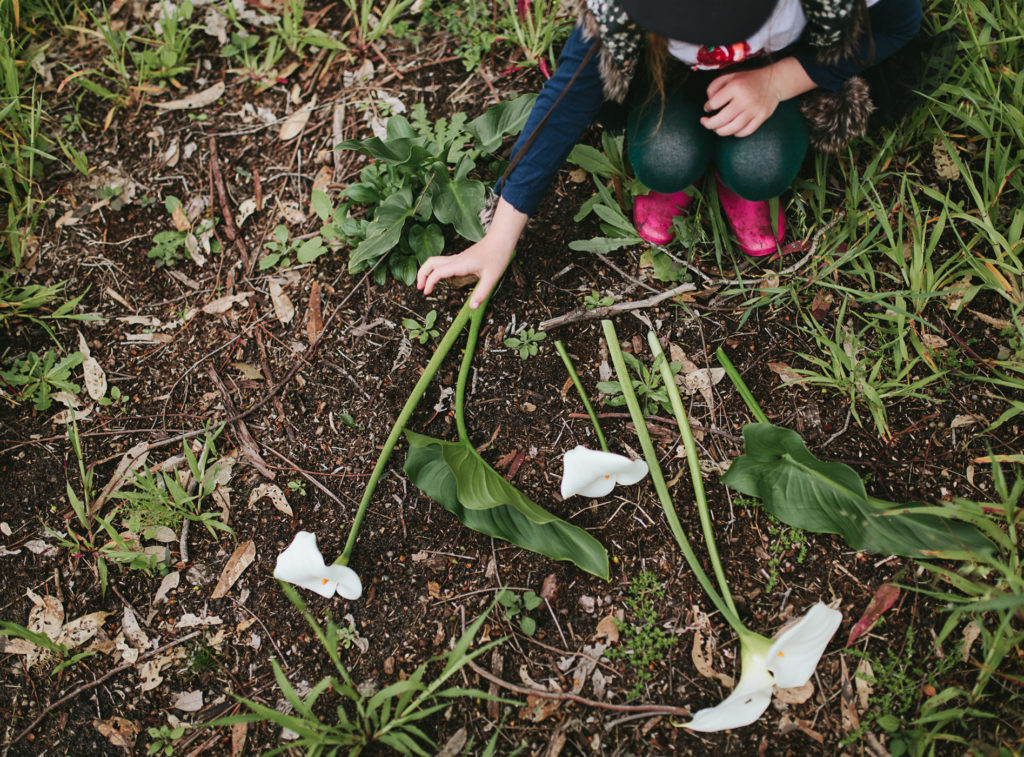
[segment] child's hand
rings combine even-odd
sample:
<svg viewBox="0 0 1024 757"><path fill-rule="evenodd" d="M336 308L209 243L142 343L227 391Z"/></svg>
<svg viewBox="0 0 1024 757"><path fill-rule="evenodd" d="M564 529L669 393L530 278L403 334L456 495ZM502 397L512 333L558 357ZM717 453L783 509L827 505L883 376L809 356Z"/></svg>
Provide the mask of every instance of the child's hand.
<svg viewBox="0 0 1024 757"><path fill-rule="evenodd" d="M761 68L733 73L726 73L715 78L707 88L708 100L704 107L707 112L719 111L713 115L701 119L701 125L721 136L745 137L754 133L775 111L779 103L814 89L817 85L807 74L800 62L795 57L788 57Z"/></svg>
<svg viewBox="0 0 1024 757"><path fill-rule="evenodd" d="M439 281L455 276L474 275L478 277L479 281L471 296L470 307L476 309L485 300L505 269L514 251L514 247L503 250L489 243L487 236L461 253L449 256L437 256L429 258L419 269L417 276L417 287L428 296Z"/></svg>
<svg viewBox="0 0 1024 757"><path fill-rule="evenodd" d="M700 118L701 125L721 136L745 137L754 133L774 112L782 98L774 86L772 65L757 69L724 74L715 78L707 88L708 100L704 107L706 112L719 111L712 116Z"/></svg>
<svg viewBox="0 0 1024 757"><path fill-rule="evenodd" d="M528 218L501 197L498 202L492 222L483 239L457 255L432 257L422 264L417 273L417 288L428 296L439 281L455 276L474 275L480 280L471 296L470 307L475 310L484 302L508 265Z"/></svg>

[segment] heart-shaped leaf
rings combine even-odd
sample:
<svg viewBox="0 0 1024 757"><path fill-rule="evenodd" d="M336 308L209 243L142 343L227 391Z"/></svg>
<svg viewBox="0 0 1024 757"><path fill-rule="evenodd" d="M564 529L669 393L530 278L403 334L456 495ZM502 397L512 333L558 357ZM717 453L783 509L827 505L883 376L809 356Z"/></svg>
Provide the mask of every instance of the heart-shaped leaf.
<svg viewBox="0 0 1024 757"><path fill-rule="evenodd" d="M758 497L769 512L784 523L811 531L840 534L853 549L910 557L940 557L956 559L993 551L993 545L981 532L969 524L931 514L908 513L906 507L918 507L918 503L901 506L868 496L860 478L852 468L843 464L820 461L810 453L797 432L768 424L747 424L743 430L746 453L735 460L723 479L724 483L746 495Z"/></svg>
<svg viewBox="0 0 1024 757"><path fill-rule="evenodd" d="M404 469L415 486L454 514L466 526L489 536L496 537L556 560L569 560L582 569L605 579L609 578L608 555L602 545L585 531L554 516L525 496L485 462L468 443L443 441L405 430L410 446L409 455Z"/></svg>

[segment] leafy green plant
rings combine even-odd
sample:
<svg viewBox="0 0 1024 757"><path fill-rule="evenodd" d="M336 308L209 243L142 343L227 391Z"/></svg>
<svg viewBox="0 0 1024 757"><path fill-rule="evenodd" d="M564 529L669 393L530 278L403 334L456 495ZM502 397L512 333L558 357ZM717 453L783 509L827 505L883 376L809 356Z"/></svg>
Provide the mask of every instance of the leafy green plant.
<svg viewBox="0 0 1024 757"><path fill-rule="evenodd" d="M188 58L193 42L192 37L199 25L190 23L195 9L191 1L175 2L159 0L160 15L151 39L138 40L142 43L139 49L132 49L132 57L140 79L144 82L175 78L188 70L190 66Z"/></svg>
<svg viewBox="0 0 1024 757"><path fill-rule="evenodd" d="M202 506L217 486L218 467L215 463L216 455L215 434L207 434L203 439L198 457L188 442L183 441L182 449L191 479L190 484L184 484L175 471L161 470L158 475L149 467L132 479L130 484L112 497L126 503L125 524L132 533L143 533L152 527L162 525L178 530L186 519L204 526L212 536L222 531L233 535L233 530L224 522L220 511L208 511Z"/></svg>
<svg viewBox="0 0 1024 757"><path fill-rule="evenodd" d="M173 267L186 258L193 259L202 252L219 254L222 250L220 241L214 238L214 219L204 217L193 229L181 230L166 230L153 235L153 245L146 256L153 259L157 267ZM164 206L167 213L173 216L181 207L180 199L170 194L164 201Z"/></svg>
<svg viewBox="0 0 1024 757"><path fill-rule="evenodd" d="M324 677L303 697L292 684L275 658L271 661L276 682L281 694L291 706L291 712L284 713L255 701L235 696L251 713L214 720L204 726L211 727L253 722L270 722L298 734L297 739L269 751L266 755L276 755L294 749L305 749L307 754L337 754L342 750L353 757L372 747L389 749L397 754L426 756L437 751L437 745L423 729L426 720L432 715L449 707L454 700L467 697L518 704L489 694L485 691L447 683L470 662L502 643L505 639L495 639L470 650L494 603L470 624L448 652L419 666L406 678L399 680L372 694L359 693L340 655L342 633L328 612L325 628L314 619L295 590L281 583L282 590L303 616L333 665L335 673ZM331 710L318 706L330 691L339 703ZM432 679L427 678L428 668L435 662L441 665L441 671ZM320 713L331 713L325 718Z"/></svg>
<svg viewBox="0 0 1024 757"><path fill-rule="evenodd" d="M402 324L407 331L411 340L417 341L421 344L425 344L428 340L439 336L439 331L434 328L438 315L436 309L432 309L423 319L423 321L412 318L403 319Z"/></svg>
<svg viewBox="0 0 1024 757"><path fill-rule="evenodd" d="M287 226L279 224L274 231L272 240L266 242L265 246L268 251L260 260L258 266L259 270L265 270L275 266L288 267L294 262L303 264L312 262L328 251L321 236L317 235L305 240L292 240Z"/></svg>
<svg viewBox="0 0 1024 757"><path fill-rule="evenodd" d="M292 479L287 482L287 487L291 493L301 496L306 496L307 492L306 493L305 483L300 479Z"/></svg>
<svg viewBox="0 0 1024 757"><path fill-rule="evenodd" d="M375 0L343 0L352 14L358 35L360 47L373 42L389 32L393 24L400 15L413 4L413 0L388 0L383 9L378 13L374 13Z"/></svg>
<svg viewBox="0 0 1024 757"><path fill-rule="evenodd" d="M172 727L165 724L158 727L150 727L146 730L150 738L150 742L146 753L148 756L159 755L164 755L164 757L171 757L174 753L174 749L173 742L175 742L183 736L186 730L185 726Z"/></svg>
<svg viewBox="0 0 1024 757"><path fill-rule="evenodd" d="M505 0L506 12L512 35L525 55L528 63L538 64L545 75L550 76L547 63L554 65L556 61L554 47L566 39L572 27L572 19L568 14L561 12L561 0L531 0L527 2L517 2L517 0Z"/></svg>
<svg viewBox="0 0 1024 757"><path fill-rule="evenodd" d="M934 710L937 704L948 701L949 694L943 697L933 696L921 703L921 693L925 690L950 692L943 682L959 661L955 650L936 657L934 664L926 667L915 663L913 659L916 655L914 626L910 625L906 630L905 643L889 645L880 655L872 655L857 649L848 649L854 657L869 660L872 674L860 673L856 675L870 685L871 691L859 729L842 740L843 744L854 743L875 726L888 735L887 748L892 757L901 757L906 754L921 755L933 753L927 748L936 744L934 726L937 722L943 725L950 724L940 710L936 719ZM941 741L963 741L947 735Z"/></svg>
<svg viewBox="0 0 1024 757"><path fill-rule="evenodd" d="M311 46L333 50L337 50L345 47L338 41L333 39L322 30L306 26L304 22L305 0L286 0L280 18L274 30L276 35L289 50L298 57L303 57L307 48Z"/></svg>
<svg viewBox="0 0 1024 757"><path fill-rule="evenodd" d="M115 385L110 387L109 396L105 396L97 400L97 404L104 407L111 407L123 409L122 406L127 404L130 399L128 395L121 392L120 388Z"/></svg>
<svg viewBox="0 0 1024 757"><path fill-rule="evenodd" d="M669 409L669 400L667 390L663 384L658 364L653 365L649 370L637 357L625 352L623 358L631 373L631 386L641 404L644 414L656 414L660 408ZM604 401L608 406L621 407L627 403L622 390L622 386L618 380L598 382L597 389L607 396ZM673 376L681 370L681 363L670 363L669 367Z"/></svg>
<svg viewBox="0 0 1024 757"><path fill-rule="evenodd" d="M919 503L897 505L868 495L862 481L855 471L845 464L819 461L808 450L796 431L756 422L743 427L745 454L736 459L723 477L723 483L748 496L758 497L771 514L788 525L819 533L840 534L853 549L911 557L943 557L949 559L968 559L993 553L994 546L976 526L962 520L951 510L942 515L942 508L927 508Z"/></svg>
<svg viewBox="0 0 1024 757"><path fill-rule="evenodd" d="M29 352L23 359L15 360L9 371L0 371L0 376L6 388L16 394L23 401L32 401L35 409L39 411L48 410L52 404L52 392L63 391L76 396L80 390L80 386L72 382L72 370L83 362L85 356L78 350L58 360L57 350L49 349L41 356L35 352Z"/></svg>
<svg viewBox="0 0 1024 757"><path fill-rule="evenodd" d="M532 590L528 590L520 595L508 589L503 589L496 594L496 601L505 608L503 620L510 621L518 617L519 626L521 631L528 636L533 636L536 631L536 620L527 614L540 606L544 600Z"/></svg>
<svg viewBox="0 0 1024 757"><path fill-rule="evenodd" d="M546 338L547 334L542 331L537 331L532 328L522 328L515 336L504 339L504 345L518 352L520 359L524 360L538 354L540 342Z"/></svg>
<svg viewBox="0 0 1024 757"><path fill-rule="evenodd" d="M359 273L375 265L383 256L388 255L388 265L377 269L376 279L382 283L388 271L399 280L411 285L419 265L432 255L443 252L443 235L438 226L452 226L461 237L477 242L484 233L478 216L484 205L485 184L470 177L480 157L497 149L505 135L521 130L534 97L526 96L494 106L470 123L458 115L429 124L422 109L414 108L411 116L418 127L398 114L388 120L385 139L375 137L361 141L348 140L339 144L336 149L355 150L375 160L361 171L359 181L342 191L346 216L356 216L356 206L365 206L363 223L342 224L344 243L353 247L349 259L350 273Z"/></svg>
<svg viewBox="0 0 1024 757"><path fill-rule="evenodd" d="M630 618L629 622L615 620L615 625L620 630L622 646L606 649L604 655L610 659L627 661L634 674L634 684L628 696L631 700L642 696L647 684L653 675L654 665L665 657L665 651L677 640L658 625L659 617L658 608L665 596L664 586L655 573L644 570L630 581L626 603Z"/></svg>
<svg viewBox="0 0 1024 757"><path fill-rule="evenodd" d="M467 72L474 72L479 69L485 57L493 54L509 31L509 19L506 13L494 14L495 6L484 0L468 0L458 3L443 2L439 0L426 0L422 5L420 26L425 29L448 32L454 45L453 54L460 58Z"/></svg>

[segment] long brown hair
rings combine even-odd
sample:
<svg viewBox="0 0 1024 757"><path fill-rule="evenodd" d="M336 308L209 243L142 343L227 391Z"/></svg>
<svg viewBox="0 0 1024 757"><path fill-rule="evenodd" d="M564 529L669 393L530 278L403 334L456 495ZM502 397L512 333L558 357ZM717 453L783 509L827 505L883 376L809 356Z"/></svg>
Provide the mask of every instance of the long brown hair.
<svg viewBox="0 0 1024 757"><path fill-rule="evenodd" d="M649 91L644 105L650 102L657 94L660 104L660 112L658 121L659 127L663 117L666 103L666 83L669 58L668 41L666 37L652 32L648 34L645 57L647 72L649 79Z"/></svg>

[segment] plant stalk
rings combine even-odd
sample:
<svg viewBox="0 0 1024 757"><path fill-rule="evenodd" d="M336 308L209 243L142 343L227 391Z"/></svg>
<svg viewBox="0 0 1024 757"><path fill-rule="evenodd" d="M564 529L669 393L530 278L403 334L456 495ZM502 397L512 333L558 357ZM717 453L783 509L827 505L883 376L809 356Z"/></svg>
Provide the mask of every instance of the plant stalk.
<svg viewBox="0 0 1024 757"><path fill-rule="evenodd" d="M566 368L580 397L594 429L602 450L608 453L609 449L597 417L571 360L566 350L564 345L560 340L556 340L554 345Z"/></svg>
<svg viewBox="0 0 1024 757"><path fill-rule="evenodd" d="M751 413L757 421L766 424L770 422L765 414L742 379L734 365L731 362L722 348L718 348L716 352L716 356L721 366L726 372L735 387Z"/></svg>
<svg viewBox="0 0 1024 757"><path fill-rule="evenodd" d="M738 614L728 585L717 549L697 454L696 443L673 376L655 332L651 330L648 334L648 342L656 363L660 361L661 375L669 397L686 453L698 511L706 545L715 575L724 600L734 614Z"/></svg>
<svg viewBox="0 0 1024 757"><path fill-rule="evenodd" d="M334 564L348 565L359 530L379 480L396 445L406 425L427 387L433 379L443 361L466 325L474 311L469 307L470 297L466 301L440 342L402 409L386 441L375 465L355 516L353 520L343 552ZM483 313L486 302L475 313ZM471 351L468 344L467 352Z"/></svg>
<svg viewBox="0 0 1024 757"><path fill-rule="evenodd" d="M701 564L682 528L658 462L657 454L650 439L640 407L635 395L613 324L610 320L603 320L602 325L612 359L626 403L635 426L639 441L650 470L650 474L670 528L687 562L698 581L722 616L742 639L752 633L743 625L735 611L717 591Z"/></svg>
<svg viewBox="0 0 1024 757"><path fill-rule="evenodd" d="M455 414L458 434L461 442L469 444L468 430L465 421L465 391L484 315L489 299L488 297L471 315L469 331L457 381L455 397Z"/></svg>

